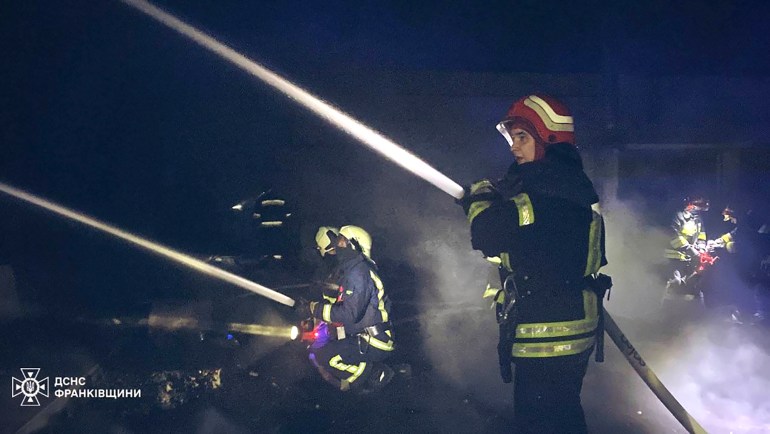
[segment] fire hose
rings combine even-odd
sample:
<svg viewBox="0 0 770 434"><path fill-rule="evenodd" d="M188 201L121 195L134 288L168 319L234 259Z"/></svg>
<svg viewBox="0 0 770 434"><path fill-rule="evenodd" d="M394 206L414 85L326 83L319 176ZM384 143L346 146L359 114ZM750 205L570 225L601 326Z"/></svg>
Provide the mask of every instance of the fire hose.
<svg viewBox="0 0 770 434"><path fill-rule="evenodd" d="M662 403L683 426L688 432L696 434L706 433L705 429L690 415L678 401L662 383L658 377L646 363L641 356L628 339L622 332L609 313L604 309L604 326L606 332L623 354L632 367Z"/></svg>
<svg viewBox="0 0 770 434"><path fill-rule="evenodd" d="M461 186L402 147L353 118L201 31L143 0L120 0L128 5L181 34L273 87L398 165L457 199L463 198L464 191ZM0 190L15 197L112 235L193 268L289 306L294 305L294 300L282 294L165 247L27 193L5 184L0 184ZM690 433L705 433L705 431L669 392L631 344L605 309L605 330L640 376L666 407Z"/></svg>

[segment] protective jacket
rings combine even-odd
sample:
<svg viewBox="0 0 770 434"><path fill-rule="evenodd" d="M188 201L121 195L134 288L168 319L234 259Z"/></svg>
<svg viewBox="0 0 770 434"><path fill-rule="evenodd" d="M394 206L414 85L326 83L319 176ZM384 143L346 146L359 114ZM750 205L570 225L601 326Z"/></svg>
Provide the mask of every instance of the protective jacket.
<svg viewBox="0 0 770 434"><path fill-rule="evenodd" d="M522 165L512 164L505 178L492 187L493 194L484 194L484 180L471 187L471 204L467 212L470 223L473 249L481 250L486 256L499 256L506 271L515 284L517 295L515 337L512 350L513 357L548 357L574 355L592 348L598 319L597 294L587 289L586 278L598 272L599 268L607 263L604 254L604 227L598 204L598 197L591 182L582 170L582 163L575 147L567 143L557 143L547 148L544 158Z"/></svg>
<svg viewBox="0 0 770 434"><path fill-rule="evenodd" d="M324 297L323 301L313 305L312 313L314 317L330 323L337 323L342 325L347 336L359 335L368 342L371 346L384 351L391 351L394 345L392 333L389 326L391 306L390 300L376 271L376 266L359 252L352 251L356 254L341 260L330 277L338 289L338 297L333 301L328 297ZM377 331L386 330L374 336L366 329L372 326L377 326Z"/></svg>
<svg viewBox="0 0 770 434"><path fill-rule="evenodd" d="M666 250L665 254L666 258L684 262L689 262L693 257L697 257L699 253L697 246L698 241L705 243L707 239L700 216L686 211L679 211L674 218L672 225L674 236L670 241L670 248Z"/></svg>

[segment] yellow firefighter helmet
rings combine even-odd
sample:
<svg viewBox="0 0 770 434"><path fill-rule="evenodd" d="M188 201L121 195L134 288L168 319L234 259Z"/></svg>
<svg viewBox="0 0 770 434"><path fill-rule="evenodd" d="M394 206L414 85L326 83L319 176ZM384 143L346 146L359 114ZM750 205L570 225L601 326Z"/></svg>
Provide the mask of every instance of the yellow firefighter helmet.
<svg viewBox="0 0 770 434"><path fill-rule="evenodd" d="M336 228L332 227L324 226L320 226L315 236L316 247L322 257L330 251L336 247L336 237L340 234L340 230Z"/></svg>
<svg viewBox="0 0 770 434"><path fill-rule="evenodd" d="M356 248L360 248L360 250L367 258L371 259L372 238L368 232L360 227L351 225L347 225L339 228L339 234L345 236Z"/></svg>

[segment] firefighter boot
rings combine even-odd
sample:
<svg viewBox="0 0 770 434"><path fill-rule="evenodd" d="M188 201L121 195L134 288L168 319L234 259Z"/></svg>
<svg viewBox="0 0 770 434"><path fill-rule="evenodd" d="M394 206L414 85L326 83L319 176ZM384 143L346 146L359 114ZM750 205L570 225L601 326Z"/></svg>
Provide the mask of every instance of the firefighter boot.
<svg viewBox="0 0 770 434"><path fill-rule="evenodd" d="M392 368L385 364L377 361L374 365L373 370L360 389L356 390L357 394L362 395L369 394L382 389L391 381L395 374Z"/></svg>

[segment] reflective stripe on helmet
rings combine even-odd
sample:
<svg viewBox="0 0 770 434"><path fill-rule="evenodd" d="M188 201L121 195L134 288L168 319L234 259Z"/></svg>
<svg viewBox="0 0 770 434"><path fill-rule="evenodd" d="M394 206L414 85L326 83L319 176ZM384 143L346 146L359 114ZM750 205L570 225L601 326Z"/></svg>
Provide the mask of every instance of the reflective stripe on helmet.
<svg viewBox="0 0 770 434"><path fill-rule="evenodd" d="M549 130L554 131L561 131L574 132L574 125L572 116L558 115L548 103L541 98L535 95L531 95L522 102L528 107L535 111Z"/></svg>

